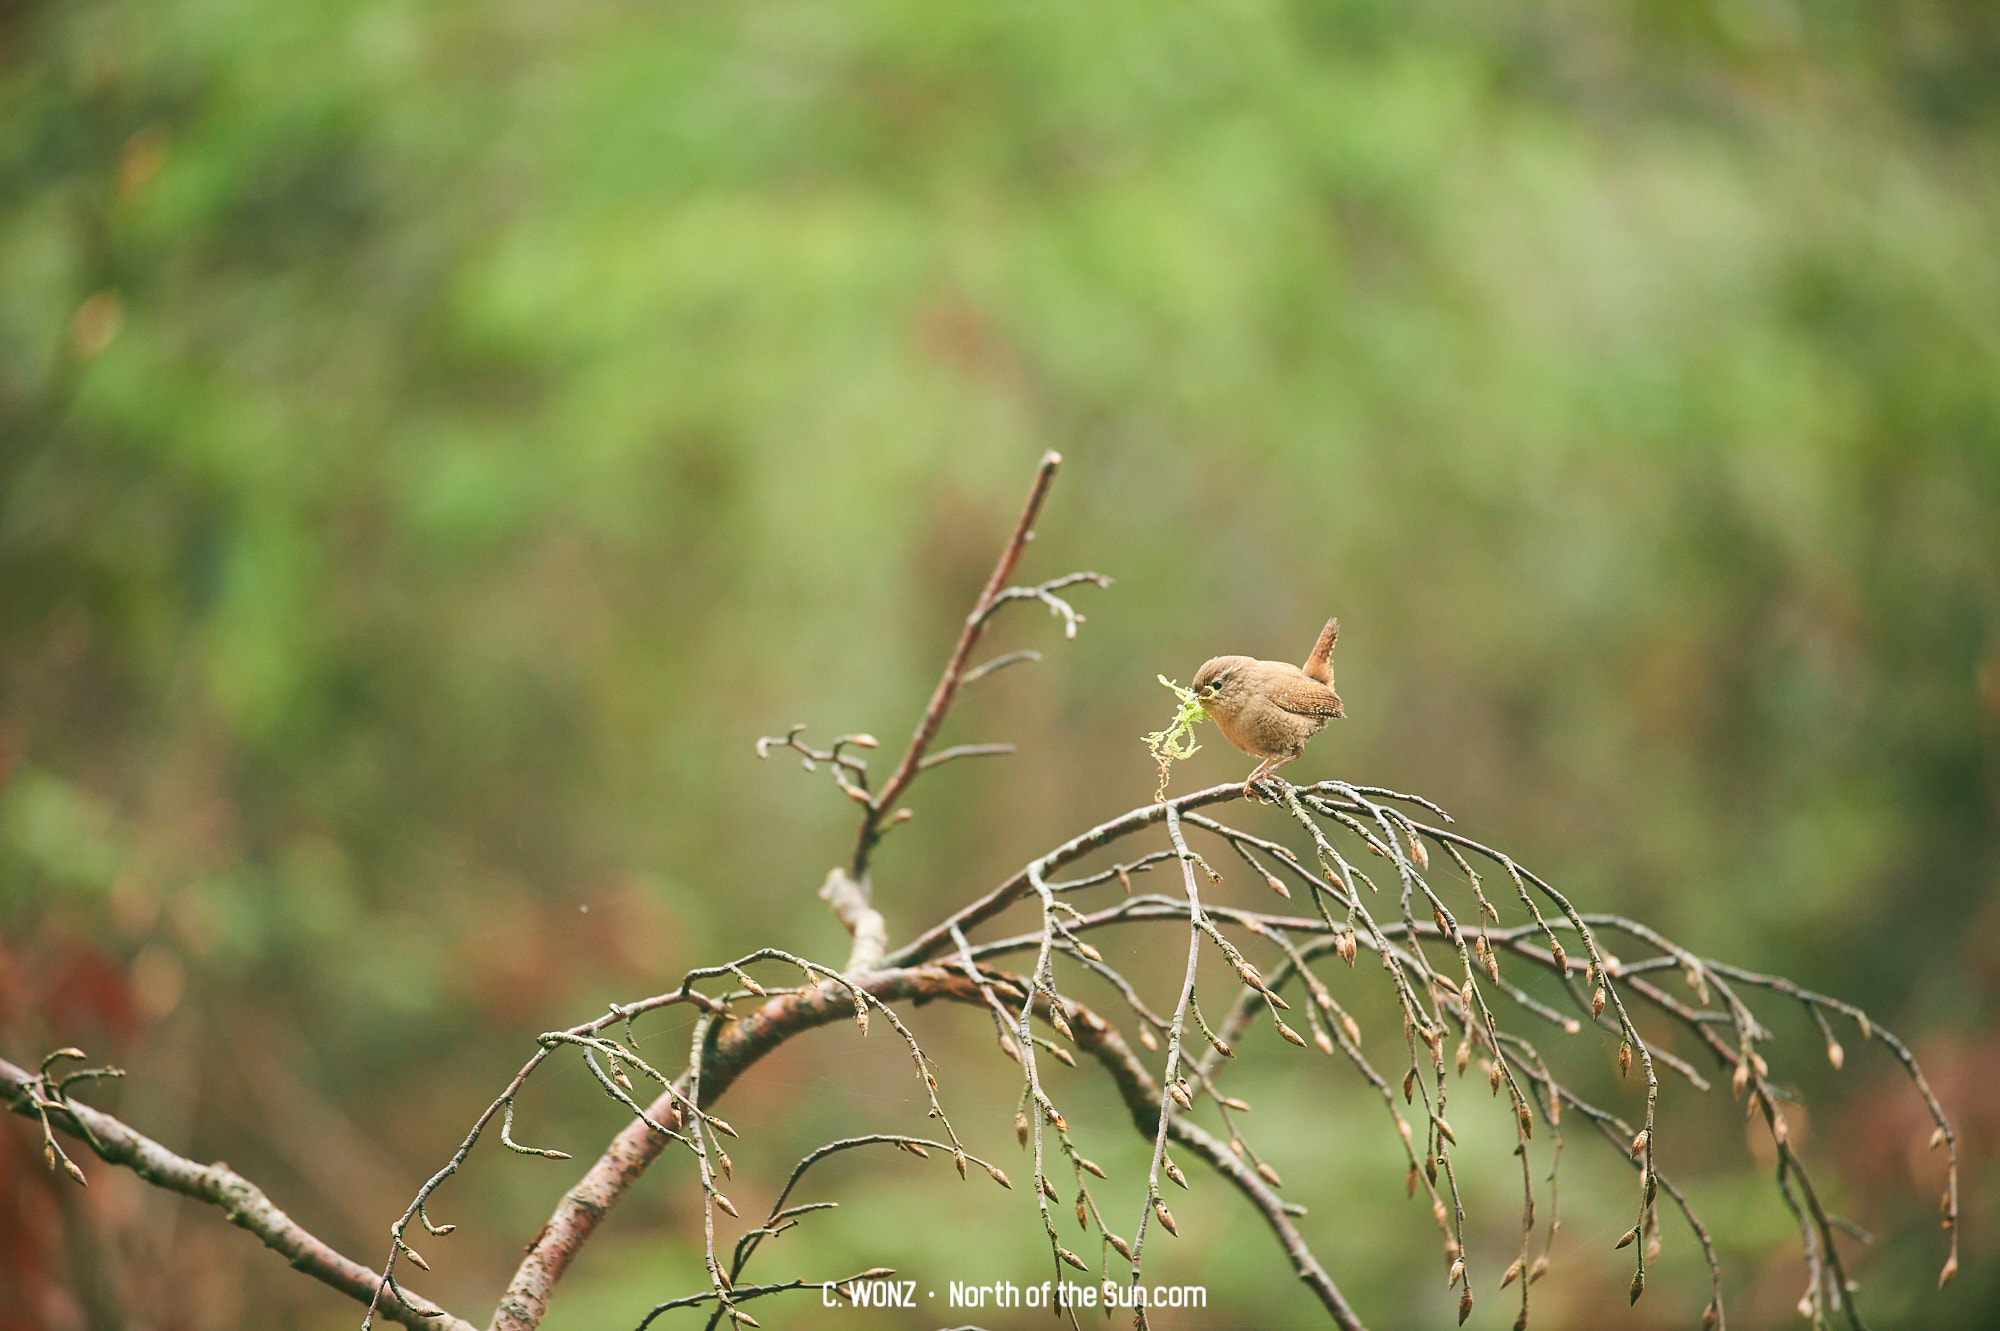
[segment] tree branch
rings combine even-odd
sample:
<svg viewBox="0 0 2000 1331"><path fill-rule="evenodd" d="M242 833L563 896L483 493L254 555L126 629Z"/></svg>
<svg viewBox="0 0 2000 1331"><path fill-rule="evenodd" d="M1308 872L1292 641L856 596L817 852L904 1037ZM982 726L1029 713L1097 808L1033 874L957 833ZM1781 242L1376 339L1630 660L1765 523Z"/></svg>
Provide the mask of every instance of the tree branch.
<svg viewBox="0 0 2000 1331"><path fill-rule="evenodd" d="M57 1104L46 1093L42 1078L0 1058L0 1089L14 1114L41 1119L45 1109L50 1123L86 1142L107 1163L126 1167L151 1184L221 1208L229 1221L252 1234L302 1272L366 1305L381 1282L378 1273L343 1255L293 1221L257 1187L222 1163L204 1166L180 1156L108 1114L62 1097ZM394 1287L384 1293L377 1310L396 1323L423 1331L476 1331L473 1325L405 1289Z"/></svg>
<svg viewBox="0 0 2000 1331"><path fill-rule="evenodd" d="M943 671L905 753L878 796L866 805L857 839L852 864L852 877L864 879L873 847L880 838L884 818L889 816L918 771L948 712L981 633L1033 535L1033 527L1062 457L1052 450L1044 454L1015 529L971 613L967 617L956 646Z"/></svg>
<svg viewBox="0 0 2000 1331"><path fill-rule="evenodd" d="M597 1162L564 1197L530 1248L495 1314L492 1331L534 1331L545 1312L556 1283L608 1213L665 1148L666 1140L636 1119L621 1130ZM807 1030L853 1016L853 1000L836 984L776 996L744 1017L719 1024L704 1060L698 1101L704 1108L721 1096L746 1069L783 1042ZM1277 1235L1298 1273L1345 1331L1363 1331L1362 1324L1311 1253L1285 1209L1285 1203L1211 1135L1176 1114L1170 1122L1170 1136L1204 1158L1248 1198ZM1142 1133L1150 1138L1157 1124L1161 1091L1114 1027L1089 1009L1069 1001L1067 1017L1077 1044L1109 1071ZM952 1001L984 1007L987 999L975 978L933 964L844 977L881 1001ZM676 1090L657 1098L647 1112L655 1118L673 1111ZM1036 998L1037 1015L1047 1016L1047 998ZM1026 981L1001 975L1026 992ZM685 1075L674 1084L683 1090L692 1080Z"/></svg>

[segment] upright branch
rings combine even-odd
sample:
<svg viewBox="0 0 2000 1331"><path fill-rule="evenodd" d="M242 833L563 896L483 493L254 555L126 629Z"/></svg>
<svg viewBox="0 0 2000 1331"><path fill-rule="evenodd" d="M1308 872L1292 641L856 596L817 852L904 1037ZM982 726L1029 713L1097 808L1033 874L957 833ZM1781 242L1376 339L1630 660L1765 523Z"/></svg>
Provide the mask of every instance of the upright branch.
<svg viewBox="0 0 2000 1331"><path fill-rule="evenodd" d="M879 794L862 798L863 811L849 871L855 880L865 880L873 850L885 831L885 819L894 819L898 804L918 774L950 758L1010 751L1004 746L978 745L961 747L925 761L962 684L990 673L1009 658L970 669L970 659L989 620L1001 605L1013 600L1038 599L1065 620L1066 636L1073 638L1082 618L1056 591L1085 581L1106 588L1112 580L1092 572L1073 573L1029 589L1008 585L1034 533L1034 527L1062 456L1052 450L1044 454L1017 522L963 627L907 747ZM1029 654L1013 653L1011 660L1033 659Z"/></svg>

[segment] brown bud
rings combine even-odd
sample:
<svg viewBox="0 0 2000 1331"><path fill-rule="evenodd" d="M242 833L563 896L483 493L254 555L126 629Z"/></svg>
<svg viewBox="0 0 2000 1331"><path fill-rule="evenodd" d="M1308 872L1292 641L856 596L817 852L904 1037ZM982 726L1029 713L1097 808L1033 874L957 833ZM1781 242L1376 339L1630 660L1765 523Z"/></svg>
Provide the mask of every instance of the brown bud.
<svg viewBox="0 0 2000 1331"><path fill-rule="evenodd" d="M713 1193L713 1197L716 1204L721 1210L734 1217L738 1214L733 1205L725 1195L718 1191Z"/></svg>
<svg viewBox="0 0 2000 1331"><path fill-rule="evenodd" d="M1832 1067L1837 1071L1841 1070L1844 1064L1844 1048L1836 1041L1830 1041L1827 1046L1827 1057Z"/></svg>
<svg viewBox="0 0 2000 1331"><path fill-rule="evenodd" d="M1227 1058L1234 1058L1234 1052L1230 1044L1211 1034L1209 1038L1212 1046L1218 1053Z"/></svg>
<svg viewBox="0 0 2000 1331"><path fill-rule="evenodd" d="M1299 1033L1284 1022L1274 1016L1273 1021L1280 1035L1288 1042L1296 1046L1304 1047L1306 1040Z"/></svg>
<svg viewBox="0 0 2000 1331"><path fill-rule="evenodd" d="M1484 957L1484 964L1489 980L1497 984L1499 980L1499 970L1496 954L1489 950Z"/></svg>
<svg viewBox="0 0 2000 1331"><path fill-rule="evenodd" d="M1633 1138L1629 1148L1629 1154L1635 1158L1642 1155L1646 1147L1648 1139L1648 1132L1642 1129Z"/></svg>
<svg viewBox="0 0 2000 1331"><path fill-rule="evenodd" d="M1548 1121L1552 1127L1559 1127L1561 1118L1561 1099L1559 1095L1552 1093L1547 1112Z"/></svg>
<svg viewBox="0 0 2000 1331"><path fill-rule="evenodd" d="M1357 952L1357 942L1355 934L1350 930L1337 935L1335 942L1337 952L1345 963L1351 966L1355 963Z"/></svg>
<svg viewBox="0 0 2000 1331"><path fill-rule="evenodd" d="M1063 1262L1080 1271L1088 1271L1088 1267L1080 1256L1064 1248L1058 1247L1058 1251Z"/></svg>
<svg viewBox="0 0 2000 1331"><path fill-rule="evenodd" d="M1251 1112L1251 1105L1246 1101L1234 1096L1224 1096L1217 1102L1225 1108L1238 1112Z"/></svg>
<svg viewBox="0 0 2000 1331"><path fill-rule="evenodd" d="M401 1244L402 1250L416 1266L428 1273L431 1269L428 1264L415 1249L405 1244Z"/></svg>
<svg viewBox="0 0 2000 1331"><path fill-rule="evenodd" d="M1530 1268L1528 1279L1530 1285L1547 1273L1550 1265L1548 1257L1544 1255L1537 1258Z"/></svg>
<svg viewBox="0 0 2000 1331"><path fill-rule="evenodd" d="M1717 1304L1712 1300L1705 1307L1702 1320L1703 1331L1707 1331L1717 1325L1720 1315Z"/></svg>
<svg viewBox="0 0 2000 1331"><path fill-rule="evenodd" d="M1101 952L1089 943L1077 940L1077 948L1081 955L1094 962L1102 962L1103 958Z"/></svg>
<svg viewBox="0 0 2000 1331"><path fill-rule="evenodd" d="M1412 1163L1407 1170L1406 1181L1406 1195L1413 1198L1418 1180L1418 1167Z"/></svg>
<svg viewBox="0 0 2000 1331"><path fill-rule="evenodd" d="M1066 1066L1073 1068L1077 1066L1075 1059L1068 1050L1060 1046L1051 1045L1049 1051L1053 1057Z"/></svg>
<svg viewBox="0 0 2000 1331"><path fill-rule="evenodd" d="M1523 1261L1517 1258L1505 1269L1498 1288L1505 1289L1523 1273Z"/></svg>
<svg viewBox="0 0 2000 1331"><path fill-rule="evenodd" d="M1398 1132L1407 1146L1412 1142L1412 1131L1409 1123L1398 1113L1396 1120Z"/></svg>
<svg viewBox="0 0 2000 1331"><path fill-rule="evenodd" d="M1556 967L1560 972L1567 973L1567 961L1566 954L1559 940L1551 939L1550 946L1551 953Z"/></svg>
<svg viewBox="0 0 2000 1331"><path fill-rule="evenodd" d="M1080 1191L1075 1201L1075 1213L1079 1226L1087 1229L1088 1221L1087 1201L1086 1194Z"/></svg>
<svg viewBox="0 0 2000 1331"><path fill-rule="evenodd" d="M1739 1059L1731 1079L1732 1093L1737 1096L1742 1095L1748 1083L1750 1075L1750 1068L1747 1060Z"/></svg>
<svg viewBox="0 0 2000 1331"><path fill-rule="evenodd" d="M1178 1081L1168 1084L1167 1093L1183 1109L1191 1108L1191 1098Z"/></svg>
<svg viewBox="0 0 2000 1331"><path fill-rule="evenodd" d="M869 1022L868 1012L865 1007L857 1007L855 1015L855 1023L864 1037L868 1034Z"/></svg>
<svg viewBox="0 0 2000 1331"><path fill-rule="evenodd" d="M1434 1222L1442 1229L1448 1230L1448 1213L1442 1199L1433 1198L1433 1210ZM1446 1243L1450 1243L1449 1236Z"/></svg>
<svg viewBox="0 0 2000 1331"><path fill-rule="evenodd" d="M1115 1234L1106 1233L1105 1238L1113 1249L1122 1257L1127 1260L1131 1260L1132 1254L1130 1247L1122 1238Z"/></svg>
<svg viewBox="0 0 2000 1331"><path fill-rule="evenodd" d="M1049 1120L1059 1132L1067 1131L1067 1123L1065 1118L1051 1106L1045 1110Z"/></svg>
<svg viewBox="0 0 2000 1331"><path fill-rule="evenodd" d="M1448 1287L1457 1284L1464 1274L1464 1263L1462 1259L1455 1259L1449 1269L1447 1283Z"/></svg>
<svg viewBox="0 0 2000 1331"><path fill-rule="evenodd" d="M1107 1177L1105 1171L1093 1161L1087 1158L1078 1156L1076 1162L1080 1168L1096 1177L1102 1179Z"/></svg>
<svg viewBox="0 0 2000 1331"><path fill-rule="evenodd" d="M1529 1324L1528 1310L1524 1307L1517 1317L1513 1325L1513 1331L1527 1331Z"/></svg>
<svg viewBox="0 0 2000 1331"><path fill-rule="evenodd" d="M1058 1002L1052 1002L1049 1007L1049 1019L1051 1026L1055 1029L1066 1039L1074 1040L1074 1036L1063 1009L1063 1005Z"/></svg>
<svg viewBox="0 0 2000 1331"><path fill-rule="evenodd" d="M1459 1305L1458 1322L1461 1326L1468 1319L1473 1308L1473 1298L1468 1288L1462 1292Z"/></svg>
<svg viewBox="0 0 2000 1331"><path fill-rule="evenodd" d="M1503 1081L1503 1071L1501 1066L1497 1061L1482 1059L1482 1067L1488 1078L1492 1094L1497 1094Z"/></svg>
<svg viewBox="0 0 2000 1331"><path fill-rule="evenodd" d="M1634 1227L1623 1234L1614 1246L1614 1250L1621 1249L1633 1243L1638 1238L1638 1229Z"/></svg>
<svg viewBox="0 0 2000 1331"><path fill-rule="evenodd" d="M1003 1187L1011 1190L1011 1183L1006 1174L995 1166L987 1165L987 1171L992 1178Z"/></svg>
<svg viewBox="0 0 2000 1331"><path fill-rule="evenodd" d="M1141 1025L1138 1029L1138 1037L1141 1044L1149 1051L1157 1051L1159 1047L1158 1040L1149 1026Z"/></svg>
<svg viewBox="0 0 2000 1331"><path fill-rule="evenodd" d="M1637 1271L1630 1286L1629 1295L1629 1302L1635 1305L1644 1290L1644 1271Z"/></svg>
<svg viewBox="0 0 2000 1331"><path fill-rule="evenodd" d="M967 1158L963 1150L954 1150L954 1163L958 1173L962 1180L967 1177Z"/></svg>
<svg viewBox="0 0 2000 1331"><path fill-rule="evenodd" d="M1955 1250L1949 1256L1940 1273L1938 1284L1940 1289L1954 1278L1958 1269L1958 1258Z"/></svg>
<svg viewBox="0 0 2000 1331"><path fill-rule="evenodd" d="M1026 1112L1017 1112L1015 1119L1015 1129L1018 1145L1025 1150L1028 1143L1031 1130L1031 1125Z"/></svg>
<svg viewBox="0 0 2000 1331"><path fill-rule="evenodd" d="M1944 1127L1940 1126L1935 1128L1929 1140L1929 1149L1934 1151L1946 1141L1946 1133Z"/></svg>
<svg viewBox="0 0 2000 1331"><path fill-rule="evenodd" d="M1463 1075L1468 1066L1470 1058L1470 1040L1462 1040L1457 1048L1455 1059L1456 1070L1458 1074Z"/></svg>
<svg viewBox="0 0 2000 1331"><path fill-rule="evenodd" d="M1405 1074L1402 1080L1402 1090L1405 1097L1406 1103L1413 1103L1414 1091L1417 1075L1417 1070L1413 1065Z"/></svg>
<svg viewBox="0 0 2000 1331"><path fill-rule="evenodd" d="M1628 1075L1632 1057L1632 1049L1629 1042L1622 1042L1619 1053L1619 1060L1621 1075Z"/></svg>
<svg viewBox="0 0 2000 1331"><path fill-rule="evenodd" d="M1424 1172L1428 1181L1434 1186L1437 1180L1438 1162L1436 1157L1427 1153L1424 1160Z"/></svg>
<svg viewBox="0 0 2000 1331"><path fill-rule="evenodd" d="M1163 1164L1163 1170L1168 1178L1184 1190L1189 1186L1183 1171L1170 1159L1166 1159Z"/></svg>
<svg viewBox="0 0 2000 1331"><path fill-rule="evenodd" d="M922 1158L929 1158L929 1152L921 1143L911 1142L897 1142L898 1148Z"/></svg>
<svg viewBox="0 0 2000 1331"><path fill-rule="evenodd" d="M1606 996L1604 989L1601 985L1595 989L1591 1002L1593 1018L1601 1016L1605 1005Z"/></svg>
<svg viewBox="0 0 2000 1331"><path fill-rule="evenodd" d="M1334 1042L1325 1029L1315 1024L1313 1028L1313 1037L1315 1045L1328 1054L1334 1053Z"/></svg>
<svg viewBox="0 0 2000 1331"><path fill-rule="evenodd" d="M1162 1200L1156 1198L1154 1202L1155 1211L1161 1223L1169 1233L1177 1237L1178 1230L1170 1212Z"/></svg>
<svg viewBox="0 0 2000 1331"><path fill-rule="evenodd" d="M1523 1137L1532 1137L1533 1126L1533 1116L1526 1103L1517 1103L1516 1108L1517 1120Z"/></svg>
<svg viewBox="0 0 2000 1331"><path fill-rule="evenodd" d="M1455 1134L1446 1120L1439 1116L1435 1121L1438 1134L1453 1145L1457 1145Z"/></svg>
<svg viewBox="0 0 2000 1331"><path fill-rule="evenodd" d="M1359 1045L1361 1038L1361 1031L1355 1019L1349 1014L1343 1013L1341 1018L1343 1030L1351 1042Z"/></svg>
<svg viewBox="0 0 2000 1331"><path fill-rule="evenodd" d="M1277 877L1266 873L1265 880L1267 885L1273 892L1282 897L1287 898L1291 895L1286 885Z"/></svg>
<svg viewBox="0 0 2000 1331"><path fill-rule="evenodd" d="M1283 1188L1283 1183L1281 1177L1268 1163L1258 1162L1255 1173L1273 1188Z"/></svg>

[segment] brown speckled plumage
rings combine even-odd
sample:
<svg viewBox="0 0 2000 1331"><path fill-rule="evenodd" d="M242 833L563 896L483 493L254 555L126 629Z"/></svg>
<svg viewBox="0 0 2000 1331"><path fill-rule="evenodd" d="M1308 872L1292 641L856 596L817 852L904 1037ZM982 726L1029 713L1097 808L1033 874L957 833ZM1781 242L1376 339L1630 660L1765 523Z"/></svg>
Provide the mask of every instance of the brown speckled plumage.
<svg viewBox="0 0 2000 1331"><path fill-rule="evenodd" d="M1203 706L1228 741L1238 749L1263 761L1245 782L1246 796L1254 782L1300 756L1307 741L1330 720L1345 716L1341 701L1334 688L1330 657L1338 633L1338 621L1329 618L1304 666L1236 655L1214 657L1202 665L1194 678L1194 689Z"/></svg>

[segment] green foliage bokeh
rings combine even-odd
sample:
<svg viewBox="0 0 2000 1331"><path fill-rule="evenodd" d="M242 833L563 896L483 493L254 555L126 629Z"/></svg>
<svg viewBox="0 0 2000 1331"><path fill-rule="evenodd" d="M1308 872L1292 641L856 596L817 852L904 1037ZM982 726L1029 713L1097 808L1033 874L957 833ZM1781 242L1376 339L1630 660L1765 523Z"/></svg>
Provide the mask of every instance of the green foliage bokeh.
<svg viewBox="0 0 2000 1331"><path fill-rule="evenodd" d="M1218 651L1299 658L1334 613L1345 720L1293 770L1418 789L1594 906L1634 912L1697 947L1856 999L1910 1036L1968 1133L1967 1258L1957 1286L1935 1296L1934 1161L1886 1061L1833 1077L1808 1026L1789 1031L1828 1177L1882 1241L1863 1263L1879 1326L1975 1326L1994 1297L1996 977L2000 977L2000 21L1981 3L1020 3L20 2L0 10L0 1051L19 1062L76 1041L133 1069L102 1101L199 1158L226 1157L349 1253L379 1262L383 1229L543 1031L765 942L837 962L845 941L811 893L851 836L851 807L788 763L753 758L759 733L906 735L1045 447L1067 455L1024 577L1099 569L1076 643L1021 606L994 638L1048 657L979 686L950 733L1022 749L937 772L880 855L876 891L898 939L1056 842L1151 795L1158 687ZM1258 1100L1314 1209L1313 1242L1373 1326L1442 1325L1452 1300L1365 1090L1270 1043ZM100 1325L348 1326L353 1311L200 1211L133 1199L62 1219L101 1243L47 1256L48 1277ZM892 1051L826 1032L741 1087L748 1203L816 1140L917 1126ZM902 1162L842 1175L851 1224L797 1237L798 1266L873 1265L878 1235L928 1280L1029 1278L1040 1237L1021 1197L981 1215L982 1266L929 1217L967 1203L936 1174ZM1661 1147L1708 1201L1748 1326L1791 1315L1795 1238L1724 1107L1685 1105L1696 1130ZM685 1179L662 1172L566 1283L549 1326L621 1325L698 1283L699 1223ZM429 1289L477 1321L569 1174L507 1158L469 1174ZM1270 1240L1209 1183L1182 1278L1208 1280L1235 1324L1312 1324ZM1543 1325L1690 1325L1700 1278L1670 1229L1674 1277L1630 1313L1580 1182L1573 1271L1551 1280ZM947 1100L996 1155L1009 1151L1011 1090L977 1021L943 1015ZM550 1076L523 1131L587 1156L618 1119L582 1076ZM1511 1164L1497 1135L1486 1234L1506 1252ZM1238 755L1211 743L1178 780L1241 777ZM1103 1102L1103 1155L1141 1149Z"/></svg>

